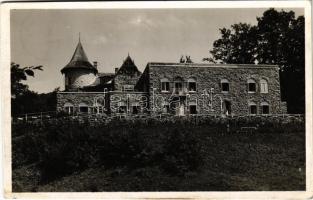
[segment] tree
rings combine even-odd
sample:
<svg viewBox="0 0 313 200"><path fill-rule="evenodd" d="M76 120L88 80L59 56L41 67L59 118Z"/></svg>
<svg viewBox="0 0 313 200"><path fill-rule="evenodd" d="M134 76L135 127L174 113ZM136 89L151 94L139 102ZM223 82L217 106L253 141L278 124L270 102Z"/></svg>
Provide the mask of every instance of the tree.
<svg viewBox="0 0 313 200"><path fill-rule="evenodd" d="M34 76L34 71L37 70L43 70L41 66L35 66L25 67L21 68L19 64L13 63L11 63L11 99L11 111L12 115L16 115L24 113L32 112L36 112L48 106L44 105L45 99L49 97L49 98L53 98L54 93L50 94L42 94L40 95L35 92L31 91L28 89L28 85L21 83L23 81L27 80L28 75L29 76Z"/></svg>
<svg viewBox="0 0 313 200"><path fill-rule="evenodd" d="M277 11L274 9L269 9L263 13L263 16L257 18L257 25L253 26L248 24L241 23L232 25L230 29L224 28L220 29L221 37L213 43L213 48L210 52L212 56L211 58L205 58L203 59L212 62L235 64L241 63L248 64L257 62L260 64L275 64L280 67L281 89L283 101L287 101L288 109L288 113L304 113L305 108L304 81L304 68L305 64L304 55L304 17L300 16L296 19L294 12Z"/></svg>
<svg viewBox="0 0 313 200"><path fill-rule="evenodd" d="M12 98L16 98L18 96L23 94L28 91L28 86L22 83L20 81L27 80L27 76L34 76L34 70L39 70L43 71L42 66L32 66L28 67L20 68L20 65L13 62L11 64L11 88Z"/></svg>
<svg viewBox="0 0 313 200"><path fill-rule="evenodd" d="M255 59L255 52L257 44L257 38L255 37L257 30L257 28L248 24L242 23L231 25L231 29L224 28L220 29L221 38L217 40L213 43L214 49L209 52L213 55L213 59L217 62L224 63L231 63L235 64L244 63L253 63Z"/></svg>
<svg viewBox="0 0 313 200"><path fill-rule="evenodd" d="M259 41L258 54L257 58L261 63L268 64L276 64L280 66L281 89L282 93L282 99L287 101L288 108L288 112L293 113L304 113L305 109L305 74L304 37L304 19L303 15L296 18L293 11L287 12L283 11L279 12L273 9L266 10L261 18L257 18L258 22Z"/></svg>

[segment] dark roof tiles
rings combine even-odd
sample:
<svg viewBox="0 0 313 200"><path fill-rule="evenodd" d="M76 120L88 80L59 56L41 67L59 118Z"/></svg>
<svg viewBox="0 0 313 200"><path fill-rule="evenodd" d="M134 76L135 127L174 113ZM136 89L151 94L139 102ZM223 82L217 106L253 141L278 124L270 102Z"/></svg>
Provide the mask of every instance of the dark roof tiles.
<svg viewBox="0 0 313 200"><path fill-rule="evenodd" d="M65 73L67 70L74 69L86 69L91 70L96 73L99 71L90 63L84 50L80 41L79 41L70 62L61 70L61 73Z"/></svg>

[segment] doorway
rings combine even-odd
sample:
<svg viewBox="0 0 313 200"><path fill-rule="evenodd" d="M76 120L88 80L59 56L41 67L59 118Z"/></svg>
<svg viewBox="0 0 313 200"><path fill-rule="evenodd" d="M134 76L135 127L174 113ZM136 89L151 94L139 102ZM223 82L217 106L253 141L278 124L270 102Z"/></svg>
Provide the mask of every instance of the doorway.
<svg viewBox="0 0 313 200"><path fill-rule="evenodd" d="M231 114L231 102L228 100L224 100L223 105L223 114L225 114L227 116Z"/></svg>

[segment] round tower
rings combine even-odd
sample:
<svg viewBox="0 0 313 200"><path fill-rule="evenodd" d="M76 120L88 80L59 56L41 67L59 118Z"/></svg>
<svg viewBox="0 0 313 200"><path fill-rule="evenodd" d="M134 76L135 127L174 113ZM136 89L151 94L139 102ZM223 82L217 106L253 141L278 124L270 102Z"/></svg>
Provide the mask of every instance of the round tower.
<svg viewBox="0 0 313 200"><path fill-rule="evenodd" d="M70 91L74 91L89 85L93 84L96 80L98 71L96 67L89 62L86 53L85 53L79 38L79 41L76 48L74 53L70 61L61 71L61 73L65 75L65 90Z"/></svg>

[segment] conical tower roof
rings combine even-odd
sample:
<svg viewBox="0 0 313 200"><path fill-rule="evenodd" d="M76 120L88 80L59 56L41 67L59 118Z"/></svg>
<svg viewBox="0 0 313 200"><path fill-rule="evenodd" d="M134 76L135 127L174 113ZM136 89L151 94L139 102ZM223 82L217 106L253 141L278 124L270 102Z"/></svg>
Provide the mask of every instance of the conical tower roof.
<svg viewBox="0 0 313 200"><path fill-rule="evenodd" d="M134 62L129 55L129 53L127 57L124 61L122 65L118 71L118 73L124 73L131 74L140 73L140 72Z"/></svg>
<svg viewBox="0 0 313 200"><path fill-rule="evenodd" d="M70 61L61 71L61 73L64 73L69 70L74 69L87 69L91 70L96 73L98 72L97 70L89 61L86 54L80 41L80 38L74 53Z"/></svg>

